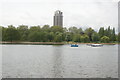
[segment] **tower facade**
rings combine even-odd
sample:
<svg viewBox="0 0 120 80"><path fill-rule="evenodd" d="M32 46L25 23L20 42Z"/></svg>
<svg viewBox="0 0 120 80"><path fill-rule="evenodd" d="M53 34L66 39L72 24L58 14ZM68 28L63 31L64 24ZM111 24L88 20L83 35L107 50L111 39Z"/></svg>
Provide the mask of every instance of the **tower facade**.
<svg viewBox="0 0 120 80"><path fill-rule="evenodd" d="M58 26L63 27L63 16L61 11L57 10L56 12L55 10L54 18L54 22L53 20L54 24L53 22L54 26Z"/></svg>

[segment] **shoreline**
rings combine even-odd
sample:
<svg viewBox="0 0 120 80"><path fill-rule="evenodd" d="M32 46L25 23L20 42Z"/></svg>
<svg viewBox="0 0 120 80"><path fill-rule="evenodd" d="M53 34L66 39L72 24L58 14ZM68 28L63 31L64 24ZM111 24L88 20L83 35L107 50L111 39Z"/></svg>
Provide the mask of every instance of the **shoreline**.
<svg viewBox="0 0 120 80"><path fill-rule="evenodd" d="M71 44L75 44L75 42L14 42L16 41L10 42L9 42L4 41L0 42L0 44L34 44L38 45L36 44L41 45L60 45ZM120 44L118 43L80 43L76 42L76 44L102 44L111 45Z"/></svg>

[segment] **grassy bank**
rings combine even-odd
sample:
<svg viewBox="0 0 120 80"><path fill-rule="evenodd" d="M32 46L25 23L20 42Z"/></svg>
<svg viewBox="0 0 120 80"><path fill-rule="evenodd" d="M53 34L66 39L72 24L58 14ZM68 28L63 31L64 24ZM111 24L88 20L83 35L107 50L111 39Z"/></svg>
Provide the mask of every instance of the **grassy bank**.
<svg viewBox="0 0 120 80"><path fill-rule="evenodd" d="M4 41L2 42L0 42L0 44L36 44L40 45L38 44L49 45L60 45L71 44L75 44L75 42L17 42L19 41L15 42L16 41L12 42L8 42ZM119 44L117 42L115 43L95 43L91 42L93 43L76 43L79 44L105 44L110 45Z"/></svg>

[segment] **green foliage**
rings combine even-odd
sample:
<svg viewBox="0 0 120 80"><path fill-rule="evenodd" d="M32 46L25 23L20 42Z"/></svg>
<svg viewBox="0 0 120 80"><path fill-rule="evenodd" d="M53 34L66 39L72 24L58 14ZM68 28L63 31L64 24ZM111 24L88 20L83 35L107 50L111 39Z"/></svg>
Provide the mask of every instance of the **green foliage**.
<svg viewBox="0 0 120 80"><path fill-rule="evenodd" d="M28 39L29 41L34 42L40 42L41 40L41 34L38 32L33 32L29 34Z"/></svg>
<svg viewBox="0 0 120 80"><path fill-rule="evenodd" d="M89 28L85 29L85 31L82 30L82 28L72 27L71 27L67 29L68 28L63 28L58 26L54 26L50 27L49 25L44 25L43 27L37 26L31 26L29 29L29 27L25 25L21 25L17 27L17 28L11 25L7 27L2 27L1 25L0 30L2 29L2 40L5 41L23 41L40 42L61 42L65 41L70 42L68 41L79 42L85 42L83 43L92 42L115 42L117 39L120 43L120 32L117 36L115 33L115 28L111 29L110 26L106 29L103 28L105 27L101 27L98 32L98 33L93 30L95 29ZM0 38L1 40L1 36Z"/></svg>
<svg viewBox="0 0 120 80"><path fill-rule="evenodd" d="M4 33L3 36L4 34L4 40L7 41L12 41L10 42L15 41L16 41L20 39L20 35L16 28L13 26L12 25L8 26L8 27Z"/></svg>
<svg viewBox="0 0 120 80"><path fill-rule="evenodd" d="M55 37L54 41L57 42L62 42L62 33L58 33Z"/></svg>
<svg viewBox="0 0 120 80"><path fill-rule="evenodd" d="M91 28L87 28L85 31L85 32L88 36L90 41L92 41L92 35L94 32L95 31Z"/></svg>
<svg viewBox="0 0 120 80"><path fill-rule="evenodd" d="M7 28L3 27L2 28L2 41L6 41L5 37L7 32L6 33Z"/></svg>
<svg viewBox="0 0 120 80"><path fill-rule="evenodd" d="M46 32L50 32L50 26L48 25L44 25L42 28L42 30Z"/></svg>
<svg viewBox="0 0 120 80"><path fill-rule="evenodd" d="M31 28L30 26L29 32L33 32L36 31L34 32L39 31L37 32L41 31L41 30L40 26L32 26Z"/></svg>
<svg viewBox="0 0 120 80"><path fill-rule="evenodd" d="M104 36L104 27L101 27L99 30L98 35L99 33L100 38Z"/></svg>
<svg viewBox="0 0 120 80"><path fill-rule="evenodd" d="M110 39L109 37L105 36L104 35L101 39L101 42L105 43L109 43Z"/></svg>
<svg viewBox="0 0 120 80"><path fill-rule="evenodd" d="M89 37L89 36L85 34L86 35L81 36L80 38L81 42L87 43L85 42L90 42Z"/></svg>
<svg viewBox="0 0 120 80"><path fill-rule="evenodd" d="M120 42L120 31L118 34L118 42Z"/></svg>
<svg viewBox="0 0 120 80"><path fill-rule="evenodd" d="M29 32L28 31L28 26L24 25L20 25L17 29L20 34L21 38L19 39L22 41L27 41Z"/></svg>
<svg viewBox="0 0 120 80"><path fill-rule="evenodd" d="M0 41L2 41L2 26L0 26Z"/></svg>
<svg viewBox="0 0 120 80"><path fill-rule="evenodd" d="M53 34L55 33L51 32L48 34L48 38L50 42L53 42L54 40L55 35Z"/></svg>
<svg viewBox="0 0 120 80"><path fill-rule="evenodd" d="M97 42L101 39L100 38L99 34L95 32L95 33L92 34L92 40L93 42Z"/></svg>
<svg viewBox="0 0 120 80"><path fill-rule="evenodd" d="M73 37L73 41L76 42L80 42L80 34L75 34Z"/></svg>
<svg viewBox="0 0 120 80"><path fill-rule="evenodd" d="M74 34L77 34L78 32L78 31L77 27L70 27L69 29L69 33L70 32Z"/></svg>
<svg viewBox="0 0 120 80"><path fill-rule="evenodd" d="M63 32L63 28L58 26L52 26L51 29L51 31L55 33L58 32Z"/></svg>
<svg viewBox="0 0 120 80"><path fill-rule="evenodd" d="M72 34L70 32L66 32L65 40L68 41L66 42L72 41Z"/></svg>
<svg viewBox="0 0 120 80"><path fill-rule="evenodd" d="M115 29L114 27L112 31L111 29L110 41L116 41Z"/></svg>

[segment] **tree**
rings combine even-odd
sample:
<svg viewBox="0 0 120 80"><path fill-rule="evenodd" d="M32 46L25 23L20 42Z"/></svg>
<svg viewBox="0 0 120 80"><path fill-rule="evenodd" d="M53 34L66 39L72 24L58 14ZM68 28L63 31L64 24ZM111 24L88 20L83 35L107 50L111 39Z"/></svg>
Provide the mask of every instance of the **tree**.
<svg viewBox="0 0 120 80"><path fill-rule="evenodd" d="M10 42L14 41L18 41L20 39L20 35L16 28L14 26L10 25L10 27L9 25L5 32L4 39L6 41L12 41Z"/></svg>
<svg viewBox="0 0 120 80"><path fill-rule="evenodd" d="M69 30L69 32L74 33L72 34L76 34L79 33L77 27L70 27Z"/></svg>
<svg viewBox="0 0 120 80"><path fill-rule="evenodd" d="M28 37L29 41L34 42L40 42L42 40L40 39L41 37L39 32L32 32L34 33L30 33Z"/></svg>
<svg viewBox="0 0 120 80"><path fill-rule="evenodd" d="M2 26L0 26L0 41L2 41Z"/></svg>
<svg viewBox="0 0 120 80"><path fill-rule="evenodd" d="M50 32L48 37L49 41L53 42L51 41L53 41L55 36L53 32Z"/></svg>
<svg viewBox="0 0 120 80"><path fill-rule="evenodd" d="M84 32L81 27L80 29L79 27L78 32L80 34L84 34Z"/></svg>
<svg viewBox="0 0 120 80"><path fill-rule="evenodd" d="M48 42L49 40L49 33L47 32L41 32L43 33L42 37L43 35L42 40L44 42Z"/></svg>
<svg viewBox="0 0 120 80"><path fill-rule="evenodd" d="M109 34L107 35L110 39L112 31L110 28L110 27L109 25L107 33Z"/></svg>
<svg viewBox="0 0 120 80"><path fill-rule="evenodd" d="M99 33L100 38L104 36L104 27L101 27L99 30L98 35Z"/></svg>
<svg viewBox="0 0 120 80"><path fill-rule="evenodd" d="M111 32L110 40L112 41L116 41L115 29L114 27L113 30Z"/></svg>
<svg viewBox="0 0 120 80"><path fill-rule="evenodd" d="M6 32L7 28L3 27L2 28L2 41L7 41L5 40L6 34Z"/></svg>
<svg viewBox="0 0 120 80"><path fill-rule="evenodd" d="M44 25L42 28L42 30L46 32L50 32L50 26L48 25Z"/></svg>
<svg viewBox="0 0 120 80"><path fill-rule="evenodd" d="M112 29L111 31L110 27L110 25L108 28L104 30L104 36L106 36L110 38L111 36Z"/></svg>
<svg viewBox="0 0 120 80"><path fill-rule="evenodd" d="M31 26L29 30L29 32L38 32L36 31L40 32L41 30L40 26Z"/></svg>
<svg viewBox="0 0 120 80"><path fill-rule="evenodd" d="M95 42L99 41L100 38L98 33L96 32L92 34L92 41Z"/></svg>
<svg viewBox="0 0 120 80"><path fill-rule="evenodd" d="M88 36L90 41L92 41L92 35L94 32L95 31L91 28L87 28L85 31L85 32Z"/></svg>
<svg viewBox="0 0 120 80"><path fill-rule="evenodd" d="M67 32L65 38L66 41L72 41L72 36L70 32Z"/></svg>
<svg viewBox="0 0 120 80"><path fill-rule="evenodd" d="M101 42L107 43L110 42L110 38L106 36L104 36L101 38Z"/></svg>
<svg viewBox="0 0 120 80"><path fill-rule="evenodd" d="M84 34L86 35L82 35L80 38L81 42L85 42L85 43L90 41L88 35Z"/></svg>
<svg viewBox="0 0 120 80"><path fill-rule="evenodd" d="M97 41L105 42L116 41L116 40L120 41L120 32L117 36L115 33L115 28L111 29L110 30L110 26L106 29L104 31L104 27L102 27L100 28L98 33L94 31L95 30L91 28L87 28L84 32L82 29L82 28L73 27L67 28L69 29L58 26L54 26L50 27L49 25L44 25L43 27L37 26L31 26L29 29L27 25L21 25L17 27L17 28L11 25L7 27L2 27L2 40L5 41L26 41L47 42L59 42L66 41L83 42L99 42Z"/></svg>
<svg viewBox="0 0 120 80"><path fill-rule="evenodd" d="M118 34L118 42L120 42L120 31Z"/></svg>
<svg viewBox="0 0 120 80"><path fill-rule="evenodd" d="M54 41L57 42L62 42L62 33L58 33L55 37Z"/></svg>
<svg viewBox="0 0 120 80"><path fill-rule="evenodd" d="M63 29L64 34L65 33L69 31L68 30L65 26Z"/></svg>
<svg viewBox="0 0 120 80"><path fill-rule="evenodd" d="M76 42L80 42L80 34L75 34L73 37L73 41Z"/></svg>
<svg viewBox="0 0 120 80"><path fill-rule="evenodd" d="M19 39L22 41L27 41L29 32L28 30L28 26L24 25L20 25L17 29L20 34L21 38Z"/></svg>
<svg viewBox="0 0 120 80"><path fill-rule="evenodd" d="M104 32L104 36L108 36L108 29L105 29Z"/></svg>
<svg viewBox="0 0 120 80"><path fill-rule="evenodd" d="M63 32L63 28L59 26L52 26L51 29L51 31L55 33L58 32Z"/></svg>

